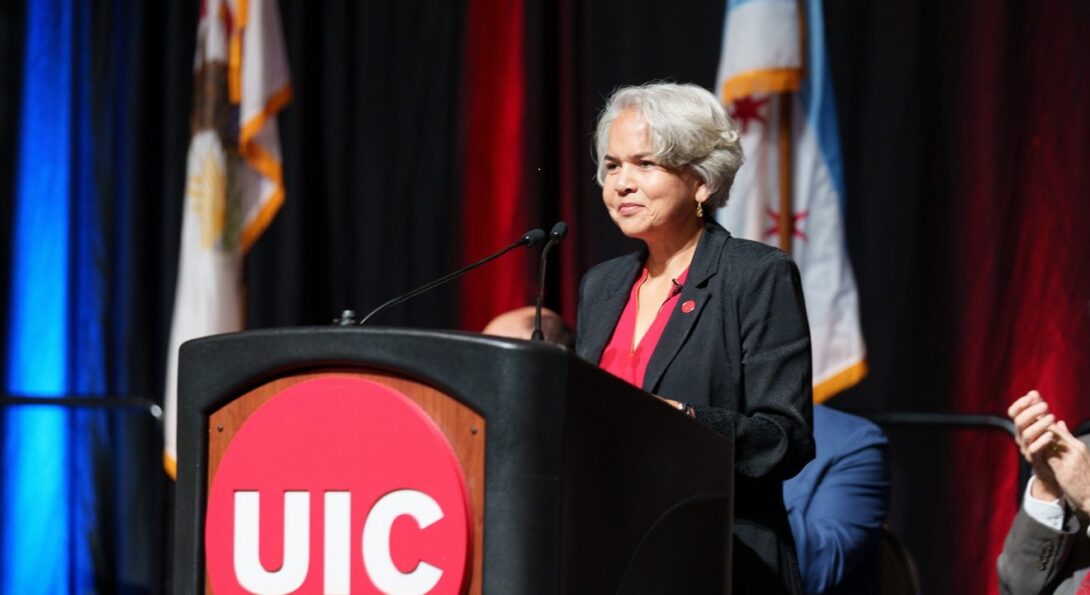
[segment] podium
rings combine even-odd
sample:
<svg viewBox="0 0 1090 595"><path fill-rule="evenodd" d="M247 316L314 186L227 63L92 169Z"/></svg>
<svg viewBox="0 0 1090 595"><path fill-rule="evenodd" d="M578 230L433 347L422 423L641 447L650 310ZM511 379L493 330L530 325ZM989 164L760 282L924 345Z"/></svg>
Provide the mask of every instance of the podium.
<svg viewBox="0 0 1090 595"><path fill-rule="evenodd" d="M190 341L180 348L178 469L175 518L174 593L218 592L206 578L212 567L238 570L242 562L220 559L245 550L242 545L206 551L231 493L240 504L239 487L213 490L230 473L250 473L275 487L279 468L297 474L280 489L260 493L276 510L289 510L287 489L303 493L298 474L326 470L350 481L385 481L364 459L376 456L387 469L397 469L406 447L430 440L404 437L419 417L448 445L465 496L464 507L444 505L441 521L419 515L398 520L398 511L428 510L391 495L411 493L425 504L443 503L420 487L391 485L377 492L393 509L331 483L330 491L302 496L313 508L304 543L327 548L307 566L304 553L291 554L320 594L319 574L325 571L325 592L379 592L359 576L426 580L431 575L460 576L455 592L499 594L612 593L729 593L731 572L733 449L731 442L665 404L557 346L454 332L318 327L243 332ZM290 514L264 527L271 513L252 512L259 533L282 537L280 545L253 551L267 571L290 572L288 558ZM325 439L327 422L332 437L335 427L360 427L358 439L370 444L351 470L336 469L343 455L310 450ZM463 536L464 557L442 558L432 537L444 531ZM377 419L386 413L345 414L367 405L372 393L398 411L416 411L394 421ZM446 471L424 467L415 459L404 463L406 472L437 483ZM247 447L270 455L252 460L266 468L259 473L238 461ZM352 528L339 528L335 511L348 512L351 498ZM374 445L386 439L408 441L389 449ZM244 514L237 508L233 528L237 540ZM399 560L392 550L394 541L408 543ZM345 543L343 555L329 544Z"/></svg>

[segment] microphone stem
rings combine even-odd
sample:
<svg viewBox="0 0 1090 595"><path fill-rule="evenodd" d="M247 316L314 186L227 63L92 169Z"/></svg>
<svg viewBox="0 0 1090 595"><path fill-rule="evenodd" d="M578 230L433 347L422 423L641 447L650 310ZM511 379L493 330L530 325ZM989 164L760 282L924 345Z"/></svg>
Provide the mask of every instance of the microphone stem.
<svg viewBox="0 0 1090 595"><path fill-rule="evenodd" d="M426 284L408 293L390 300L371 311L358 323L361 327L371 318L389 308L399 304L434 288L444 284L457 277L473 269L483 265L499 257L524 244L525 240L519 240L501 251L481 259L473 263Z"/></svg>
<svg viewBox="0 0 1090 595"><path fill-rule="evenodd" d="M557 242L555 238L550 238L544 247L540 259L539 282L539 293L536 299L535 306L535 316L534 329L531 338L532 341L543 341L544 337L542 329L542 313L545 291L546 270L548 253Z"/></svg>
<svg viewBox="0 0 1090 595"><path fill-rule="evenodd" d="M534 328L531 337L531 341L543 341L544 339L542 328L542 313L543 301L541 296L539 295L536 300Z"/></svg>

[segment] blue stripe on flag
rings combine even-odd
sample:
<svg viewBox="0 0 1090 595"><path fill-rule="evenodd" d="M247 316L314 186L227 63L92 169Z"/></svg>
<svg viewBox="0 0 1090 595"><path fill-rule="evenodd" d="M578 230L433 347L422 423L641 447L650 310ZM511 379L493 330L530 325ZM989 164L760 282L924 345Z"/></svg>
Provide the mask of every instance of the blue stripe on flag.
<svg viewBox="0 0 1090 595"><path fill-rule="evenodd" d="M823 158L829 171L836 189L842 212L844 211L844 179L834 89L826 54L823 16L821 0L808 0L806 18L808 24L807 41L808 39L807 74L801 84L799 98L808 119L808 124L815 132Z"/></svg>

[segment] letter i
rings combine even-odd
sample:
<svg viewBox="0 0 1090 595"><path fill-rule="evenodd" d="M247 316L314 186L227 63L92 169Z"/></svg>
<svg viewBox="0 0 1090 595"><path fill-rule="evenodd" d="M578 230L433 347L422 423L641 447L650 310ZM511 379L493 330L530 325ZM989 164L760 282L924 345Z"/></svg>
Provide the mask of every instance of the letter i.
<svg viewBox="0 0 1090 595"><path fill-rule="evenodd" d="M327 491L324 495L324 594L329 595L350 595L351 496L349 491Z"/></svg>

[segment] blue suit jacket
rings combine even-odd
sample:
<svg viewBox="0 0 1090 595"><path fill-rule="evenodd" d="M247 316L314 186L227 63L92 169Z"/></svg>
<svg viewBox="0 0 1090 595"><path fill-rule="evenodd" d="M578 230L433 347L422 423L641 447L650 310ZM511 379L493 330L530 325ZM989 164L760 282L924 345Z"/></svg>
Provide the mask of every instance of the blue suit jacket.
<svg viewBox="0 0 1090 595"><path fill-rule="evenodd" d="M784 498L796 544L798 559L806 593L842 593L861 594L878 592L880 576L880 528L887 514L889 485L886 452L887 439L881 429L868 420L823 406L816 406L813 411L816 457L794 478L784 483Z"/></svg>

